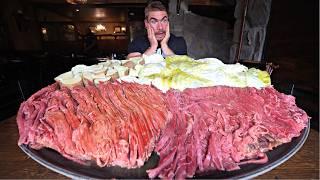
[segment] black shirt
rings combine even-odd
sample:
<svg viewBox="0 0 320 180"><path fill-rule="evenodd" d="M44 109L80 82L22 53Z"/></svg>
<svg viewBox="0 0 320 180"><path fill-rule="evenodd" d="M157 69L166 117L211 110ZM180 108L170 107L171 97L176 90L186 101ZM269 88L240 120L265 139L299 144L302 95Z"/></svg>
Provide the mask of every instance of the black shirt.
<svg viewBox="0 0 320 180"><path fill-rule="evenodd" d="M84 53L89 56L95 56L97 52L98 48L97 43L97 39L95 35L92 33L91 32L87 33L83 38L84 42Z"/></svg>
<svg viewBox="0 0 320 180"><path fill-rule="evenodd" d="M171 34L170 33L170 37L168 43L169 48L177 55L187 55L187 48L186 43L183 37L176 37L175 35ZM147 36L145 35L146 36L142 36L138 37L131 42L128 46L128 53L138 52L142 54L150 47L150 43Z"/></svg>

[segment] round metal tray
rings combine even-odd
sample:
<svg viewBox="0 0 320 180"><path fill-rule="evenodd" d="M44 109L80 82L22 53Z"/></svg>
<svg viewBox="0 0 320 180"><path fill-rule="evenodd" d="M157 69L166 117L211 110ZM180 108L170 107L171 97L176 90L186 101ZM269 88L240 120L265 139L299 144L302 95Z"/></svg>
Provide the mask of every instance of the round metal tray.
<svg viewBox="0 0 320 180"><path fill-rule="evenodd" d="M65 158L55 151L47 148L36 150L30 148L26 145L21 145L20 148L29 156L34 160L44 166L58 173L74 179L85 178L95 178L104 179L117 178L144 179L148 178L146 171L148 169L156 167L159 158L154 152L148 161L142 167L135 169L128 169L117 167L106 167L102 168L92 163L94 165L81 165ZM293 156L303 145L307 138L310 130L310 120L308 126L302 131L300 136L292 139L290 143L283 144L271 151L267 152L269 160L266 164L254 164L242 165L240 170L230 171L210 171L200 175L195 174L195 178L217 179L222 178L224 179L229 178L253 178L269 171L283 163Z"/></svg>

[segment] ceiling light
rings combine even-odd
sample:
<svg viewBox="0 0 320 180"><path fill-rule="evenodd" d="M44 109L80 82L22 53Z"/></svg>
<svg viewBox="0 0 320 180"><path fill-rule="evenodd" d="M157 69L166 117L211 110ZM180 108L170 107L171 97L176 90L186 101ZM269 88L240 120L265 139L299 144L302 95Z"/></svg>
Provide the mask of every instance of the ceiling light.
<svg viewBox="0 0 320 180"><path fill-rule="evenodd" d="M74 4L86 4L87 2L87 0L66 0L67 3Z"/></svg>
<svg viewBox="0 0 320 180"><path fill-rule="evenodd" d="M95 28L96 30L97 31L106 31L105 25L104 27L102 24L98 24L98 26L97 24Z"/></svg>
<svg viewBox="0 0 320 180"><path fill-rule="evenodd" d="M45 28L41 28L42 34L47 34L47 29Z"/></svg>
<svg viewBox="0 0 320 180"><path fill-rule="evenodd" d="M96 8L95 11L95 16L98 18L102 18L106 17L106 13L103 9L99 8Z"/></svg>

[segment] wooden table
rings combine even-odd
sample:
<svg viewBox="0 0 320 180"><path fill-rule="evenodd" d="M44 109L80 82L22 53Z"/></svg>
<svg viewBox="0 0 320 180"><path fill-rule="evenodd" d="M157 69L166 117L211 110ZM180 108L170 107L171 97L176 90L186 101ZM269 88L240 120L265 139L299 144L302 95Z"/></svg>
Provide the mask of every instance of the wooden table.
<svg viewBox="0 0 320 180"><path fill-rule="evenodd" d="M16 123L15 116L0 122L0 178L16 178L31 179L29 178L65 179L66 177L50 170L39 164L30 158L23 152L20 149L17 145L18 133L18 129ZM259 179L319 179L319 133L311 128L309 136L303 147L290 159L281 165L269 172L256 178Z"/></svg>

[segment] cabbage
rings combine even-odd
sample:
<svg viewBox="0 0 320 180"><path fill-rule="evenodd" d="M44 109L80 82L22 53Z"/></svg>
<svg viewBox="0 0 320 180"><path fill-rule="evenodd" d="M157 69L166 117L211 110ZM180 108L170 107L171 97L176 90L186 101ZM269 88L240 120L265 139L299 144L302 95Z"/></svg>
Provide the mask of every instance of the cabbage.
<svg viewBox="0 0 320 180"><path fill-rule="evenodd" d="M118 73L119 77L121 77L125 76L126 72L127 72L128 68L124 66L116 65L118 66L114 66L114 68Z"/></svg>
<svg viewBox="0 0 320 180"><path fill-rule="evenodd" d="M82 73L88 69L88 66L81 64L79 65L75 65L77 66L72 67L71 71L73 75L80 75L80 77Z"/></svg>
<svg viewBox="0 0 320 180"><path fill-rule="evenodd" d="M144 77L149 76L151 75L160 73L165 67L162 64L158 63L148 63L150 64L145 64L143 68L140 70L139 75L140 77Z"/></svg>
<svg viewBox="0 0 320 180"><path fill-rule="evenodd" d="M111 76L117 73L117 70L112 67L110 67L107 69L106 76Z"/></svg>
<svg viewBox="0 0 320 180"><path fill-rule="evenodd" d="M165 59L166 64L166 68L173 69L178 69L178 68L182 70L183 71L185 71L189 69L195 68L196 66L205 65L208 63L199 62L195 61L195 60L187 56L180 56L176 55L174 56L170 56Z"/></svg>
<svg viewBox="0 0 320 180"><path fill-rule="evenodd" d="M249 69L245 66L238 63L234 64L226 64L215 58L208 58L197 60L195 60L187 56L180 56L176 55L174 56L170 56L165 59L165 67L161 66L163 62L147 64L141 70L139 74L139 78L151 80L153 84L164 92L171 88L182 90L186 88L194 88L208 86L213 86L222 85L234 87L254 87L258 88L265 87L270 85L270 77L268 73L254 68Z"/></svg>
<svg viewBox="0 0 320 180"><path fill-rule="evenodd" d="M124 64L125 64L125 63L130 61L134 63L135 65L141 63L139 62L143 61L143 58L141 57L132 57L134 58L130 58L129 60L122 60L122 62L120 63Z"/></svg>
<svg viewBox="0 0 320 180"><path fill-rule="evenodd" d="M182 91L186 88L192 88L208 86L210 85L210 81L206 79L189 74L177 68L178 69L165 69L159 73L148 76L147 77L147 78L152 79L152 84L158 88L165 92L166 91L171 88L178 89Z"/></svg>
<svg viewBox="0 0 320 180"><path fill-rule="evenodd" d="M89 66L83 65L78 65L72 68L71 72L62 75L56 78L56 80L66 77L72 76L71 79L75 76L82 76L90 80L92 79L98 82L102 81L106 81L112 76L119 77L119 81L135 82L141 84L152 84L164 92L172 88L180 90L183 90L187 88L193 88L223 85L233 87L249 87L262 88L271 85L270 75L265 71L253 68L248 69L247 67L239 63L233 64L225 64L217 58L205 58L197 60L187 56L173 55L175 56L169 56L164 59L160 54L154 54L149 56L143 55L142 57L132 58L128 60L118 61L120 60L111 60L107 62L103 62L96 65ZM129 61L134 62L134 68L130 69L122 65ZM144 61L144 65L139 64Z"/></svg>
<svg viewBox="0 0 320 180"><path fill-rule="evenodd" d="M247 82L247 86L249 87L253 87L260 88L265 87L271 85L270 75L265 71L262 71L254 68L250 68L246 73Z"/></svg>
<svg viewBox="0 0 320 180"><path fill-rule="evenodd" d="M142 56L145 62L145 64L154 63L160 63L164 61L164 57L163 59L162 55L158 54L147 55L143 54L143 56Z"/></svg>

